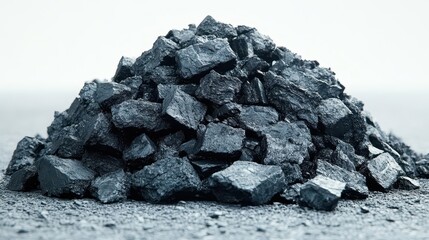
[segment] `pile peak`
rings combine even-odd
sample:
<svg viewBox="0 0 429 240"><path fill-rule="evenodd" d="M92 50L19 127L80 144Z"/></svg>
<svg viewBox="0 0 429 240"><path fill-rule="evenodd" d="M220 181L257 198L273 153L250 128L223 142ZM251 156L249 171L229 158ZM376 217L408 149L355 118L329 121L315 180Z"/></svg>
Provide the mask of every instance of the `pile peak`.
<svg viewBox="0 0 429 240"><path fill-rule="evenodd" d="M320 210L333 210L340 198L353 199L366 199L370 190L387 191L394 187L411 189L419 185L413 178L429 175L429 161L414 152L398 138L384 133L363 108L363 103L345 93L345 89L330 69L320 67L317 61L307 61L284 47L279 47L267 36L260 33L254 28L243 26L234 27L208 16L197 26L191 25L186 29L169 31L166 36L158 37L150 50L144 52L136 59L121 57L112 81L94 81L86 83L67 111L56 113L53 123L48 127L48 138L26 137L19 142L6 173L11 176L8 186L10 190L25 191L39 188L49 196L72 198L91 196L105 203L134 198L156 203L175 201L182 199L215 199L221 202L252 204L265 204L275 199L290 203L295 202Z"/></svg>

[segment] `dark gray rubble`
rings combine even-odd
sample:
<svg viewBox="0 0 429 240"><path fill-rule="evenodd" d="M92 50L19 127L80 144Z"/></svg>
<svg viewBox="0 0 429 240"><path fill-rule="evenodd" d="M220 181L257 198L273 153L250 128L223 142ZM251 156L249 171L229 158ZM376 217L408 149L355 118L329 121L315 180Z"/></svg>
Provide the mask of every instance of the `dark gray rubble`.
<svg viewBox="0 0 429 240"><path fill-rule="evenodd" d="M172 30L156 39L151 49L145 51L137 58L121 57L112 81L95 80L85 84L67 111L55 113L54 120L48 128L48 138L26 137L19 142L5 174L11 175L8 188L15 191L28 191L40 189L49 196L72 198L93 197L106 204L130 198L158 203L201 198L233 203L259 205L279 200L285 203L296 203L319 210L334 210L340 199L366 199L371 191L388 191L394 188L409 190L419 188L418 177L429 177L429 157L416 153L399 138L392 134L386 134L364 109L363 103L345 93L345 88L338 80L332 70L320 66L318 62L306 60L284 47L277 46L272 39L251 27L225 24L208 15L198 26L193 25L181 30Z"/></svg>

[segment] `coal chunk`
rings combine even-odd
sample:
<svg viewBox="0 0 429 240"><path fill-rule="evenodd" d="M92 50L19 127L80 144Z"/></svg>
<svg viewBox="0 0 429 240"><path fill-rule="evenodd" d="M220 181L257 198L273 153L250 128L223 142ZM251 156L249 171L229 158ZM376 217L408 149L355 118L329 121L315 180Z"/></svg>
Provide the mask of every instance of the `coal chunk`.
<svg viewBox="0 0 429 240"><path fill-rule="evenodd" d="M11 175L15 172L23 168L24 167L32 165L42 149L44 148L45 144L43 140L37 137L25 137L19 141L6 170L6 175Z"/></svg>
<svg viewBox="0 0 429 240"><path fill-rule="evenodd" d="M178 123L185 127L193 130L197 129L199 123L202 121L207 110L207 107L202 103L197 100L193 97L178 89L173 89L164 100L162 106L162 113L169 116L173 119Z"/></svg>
<svg viewBox="0 0 429 240"><path fill-rule="evenodd" d="M118 64L116 72L113 78L112 77L112 81L120 83L123 80L129 77L135 76L134 75L134 71L133 66L135 61L136 60L131 58L122 56Z"/></svg>
<svg viewBox="0 0 429 240"><path fill-rule="evenodd" d="M222 75L213 70L201 79L200 84L196 91L197 98L202 100L206 100L218 105L222 105L226 103L235 101L237 100L237 96L240 90L241 86L241 82L238 78Z"/></svg>
<svg viewBox="0 0 429 240"><path fill-rule="evenodd" d="M126 167L123 161L120 157L110 155L102 151L95 149L87 149L83 155L81 161L84 166L92 170L99 176L104 175L108 173L123 169Z"/></svg>
<svg viewBox="0 0 429 240"><path fill-rule="evenodd" d="M197 95L195 94L198 87L196 84L183 84L179 85L169 84L159 84L157 87L158 95L158 99L162 100L166 98L169 94L170 92L176 90L174 89L178 89L192 96L193 96Z"/></svg>
<svg viewBox="0 0 429 240"><path fill-rule="evenodd" d="M420 184L418 180L417 179L413 179L409 177L405 176L399 176L396 183L395 182L395 187L399 189L408 190L414 190L420 188Z"/></svg>
<svg viewBox="0 0 429 240"><path fill-rule="evenodd" d="M280 194L279 198L282 202L290 204L298 203L300 195L300 190L302 186L302 184L301 183L297 183L287 187L284 191L284 192Z"/></svg>
<svg viewBox="0 0 429 240"><path fill-rule="evenodd" d="M115 132L113 124L110 121L103 113L99 113L93 120L89 126L87 130L86 136L84 141L86 145L94 147L104 151L111 152L115 154L120 155L124 147L123 141L119 134Z"/></svg>
<svg viewBox="0 0 429 240"><path fill-rule="evenodd" d="M152 70L145 75L145 79L150 82L152 82L156 84L178 84L182 81L181 80L180 76L177 74L176 69L174 66L158 66Z"/></svg>
<svg viewBox="0 0 429 240"><path fill-rule="evenodd" d="M143 129L150 132L156 132L170 128L170 124L162 115L162 104L158 103L150 102L142 100L135 100L131 99L123 102L120 104L113 106L111 110L112 114L112 122L116 127L121 129L126 128L130 128Z"/></svg>
<svg viewBox="0 0 429 240"><path fill-rule="evenodd" d="M94 97L94 100L104 109L110 109L110 107L114 105L122 102L132 97L132 89L122 84L117 83L113 82L98 82Z"/></svg>
<svg viewBox="0 0 429 240"><path fill-rule="evenodd" d="M302 175L302 171L300 165L296 164L287 163L283 163L281 166L282 170L283 171L285 175L285 179L287 184L290 185L298 183L302 183L304 179Z"/></svg>
<svg viewBox="0 0 429 240"><path fill-rule="evenodd" d="M241 59L242 59L256 55L261 58L270 61L272 53L276 48L274 43L271 38L260 33L254 28L247 27L247 29L243 31L240 30L241 34L236 38L232 40L231 45L234 50ZM243 29L243 27L240 28Z"/></svg>
<svg viewBox="0 0 429 240"><path fill-rule="evenodd" d="M209 179L209 184L211 191L219 202L238 203L256 205L264 204L270 201L273 197L275 195L283 191L285 187L285 182L284 175L280 167L263 165L252 162L236 161L229 167L222 171L213 174Z"/></svg>
<svg viewBox="0 0 429 240"><path fill-rule="evenodd" d="M10 179L6 187L8 189L14 191L28 191L36 189L39 183L37 177L37 168L33 165L29 165L31 166L26 166L18 170L12 174Z"/></svg>
<svg viewBox="0 0 429 240"><path fill-rule="evenodd" d="M170 30L166 36L168 38L172 40L181 46L183 46L194 38L196 30L196 26L192 24L190 24L188 29L179 30L173 29L175 30Z"/></svg>
<svg viewBox="0 0 429 240"><path fill-rule="evenodd" d="M178 51L176 55L176 60L178 67L179 73L183 78L188 79L198 75L204 74L212 69L216 69L220 68L225 69L232 69L235 65L236 60L236 56L230 47L228 41L225 39L213 39L215 40L210 40L203 43L198 43L187 47Z"/></svg>
<svg viewBox="0 0 429 240"><path fill-rule="evenodd" d="M156 161L166 158L171 157L179 157L180 146L184 143L185 139L185 133L182 131L177 131L177 132L166 135L160 138L157 143L158 148L155 154L154 159Z"/></svg>
<svg viewBox="0 0 429 240"><path fill-rule="evenodd" d="M137 197L153 203L166 202L174 201L193 194L200 188L201 182L196 172L187 159L173 158L165 158L145 167L141 170L135 173L132 178L132 186L134 193Z"/></svg>
<svg viewBox="0 0 429 240"><path fill-rule="evenodd" d="M285 163L290 163L301 164L305 160L309 158L309 149L312 145L310 132L306 125L301 122L293 123L279 122L264 129L263 134L262 147L264 150L264 154L263 163L270 165L277 165L281 166Z"/></svg>
<svg viewBox="0 0 429 240"><path fill-rule="evenodd" d="M365 177L361 174L355 171L350 171L346 170L319 159L317 167L317 174L330 178L330 179L342 182L346 184L344 191L342 193L342 198L355 199L364 199L368 197L369 191L367 186Z"/></svg>
<svg viewBox="0 0 429 240"><path fill-rule="evenodd" d="M156 150L156 146L153 142L147 135L143 133L134 139L128 148L125 149L123 153L123 158L127 164L131 165L135 165L138 164L143 165L147 164L150 157L154 154Z"/></svg>
<svg viewBox="0 0 429 240"><path fill-rule="evenodd" d="M321 123L324 127L327 134L334 136L341 137L353 126L351 122L350 117L352 113L343 102L339 99L333 98L328 98L330 99L323 100L317 109L318 116Z"/></svg>
<svg viewBox="0 0 429 240"><path fill-rule="evenodd" d="M218 158L222 160L228 160L230 161L238 158L240 155L243 141L245 137L245 131L238 128L234 128L224 124L220 123L209 123L201 139L199 139L201 148L200 146L199 150L198 155L201 155L214 158Z"/></svg>
<svg viewBox="0 0 429 240"><path fill-rule="evenodd" d="M237 33L235 29L232 25L223 23L216 21L213 17L209 16L208 16L204 18L204 19L198 26L196 32L197 35L214 35L219 38L226 38L230 39L236 37Z"/></svg>
<svg viewBox="0 0 429 240"><path fill-rule="evenodd" d="M240 102L244 104L264 105L268 105L268 101L263 84L262 83L259 79L255 77L252 80L243 82L241 90L242 95L240 99Z"/></svg>
<svg viewBox="0 0 429 240"><path fill-rule="evenodd" d="M95 178L95 173L80 162L76 160L68 159L64 159L54 156L49 155L41 158L38 167L38 179L40 183L41 190L46 194L50 196L61 197L84 197L91 182Z"/></svg>
<svg viewBox="0 0 429 240"><path fill-rule="evenodd" d="M239 121L241 125L244 129L250 130L258 133L262 132L263 129L278 122L279 120L279 115L275 109L271 107L259 106L243 106L243 107L239 114Z"/></svg>
<svg viewBox="0 0 429 240"><path fill-rule="evenodd" d="M384 191L384 192L389 190L397 180L399 176L403 174L403 171L399 165L392 156L388 153L384 153L371 160L369 160L363 171L367 179L368 186L371 190Z"/></svg>
<svg viewBox="0 0 429 240"><path fill-rule="evenodd" d="M304 120L311 128L317 128L318 122L318 117L315 110L320 103L322 99L317 93L310 92L297 86L293 83L270 71L264 76L264 86L269 103L275 107L278 111L286 116L290 120Z"/></svg>
<svg viewBox="0 0 429 240"><path fill-rule="evenodd" d="M300 192L300 204L317 210L331 211L335 209L339 201L346 184L342 182L334 180L324 176L318 176L302 185Z"/></svg>
<svg viewBox="0 0 429 240"><path fill-rule="evenodd" d="M119 170L114 172L108 173L93 180L90 189L91 195L98 200L103 203L110 203L119 202L127 199L129 191L130 186L130 182L128 176L123 170Z"/></svg>
<svg viewBox="0 0 429 240"><path fill-rule="evenodd" d="M142 76L147 75L154 69L159 66L166 65L174 65L174 59L176 51L179 49L179 46L173 41L164 37L159 37L154 43L152 49L147 51L143 52L141 56L137 58L133 66L136 75Z"/></svg>
<svg viewBox="0 0 429 240"><path fill-rule="evenodd" d="M198 172L199 176L203 179L208 177L214 173L222 170L228 167L229 166L228 162L219 160L208 160L204 159L202 160L192 160L191 163L196 171Z"/></svg>

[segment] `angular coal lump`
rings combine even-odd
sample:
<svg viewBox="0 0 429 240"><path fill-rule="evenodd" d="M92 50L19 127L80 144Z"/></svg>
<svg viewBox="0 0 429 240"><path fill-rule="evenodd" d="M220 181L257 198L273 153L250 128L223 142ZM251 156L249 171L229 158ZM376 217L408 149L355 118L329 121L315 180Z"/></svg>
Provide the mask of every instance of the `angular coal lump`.
<svg viewBox="0 0 429 240"><path fill-rule="evenodd" d="M94 172L88 168L86 168L80 161L69 159L62 159L55 156L45 156L40 159L40 163L38 165L38 178L41 190L49 196L62 197L84 197L91 183L95 176Z"/></svg>
<svg viewBox="0 0 429 240"><path fill-rule="evenodd" d="M104 203L118 202L130 198L157 203L171 202L183 199L210 199L222 202L257 205L277 201L295 203L318 210L333 210L341 199L366 199L372 191L388 191L393 188L411 190L419 187L418 177L429 178L429 157L416 153L397 136L385 133L365 109L363 102L347 94L332 69L321 67L317 61L305 60L285 47L277 46L270 37L264 35L254 28L242 25L236 27L207 16L199 25L190 24L186 29L168 31L167 35L158 37L149 50L143 52L137 59L121 57L111 82L96 80L85 83L78 95L67 110L55 113L53 121L47 130L48 135L45 140L39 136L23 138L18 144L6 171L9 180L6 188L16 191L28 191L40 189L49 196L72 198L93 197Z"/></svg>
<svg viewBox="0 0 429 240"><path fill-rule="evenodd" d="M24 167L32 165L42 149L43 149L45 144L43 140L37 137L24 137L18 144L12 156L12 158L6 170L6 174L10 175Z"/></svg>
<svg viewBox="0 0 429 240"><path fill-rule="evenodd" d="M224 170L213 174L209 179L209 185L212 193L214 194L218 201L230 203L242 203L254 205L264 204L270 201L274 195L284 190L285 186L285 180L284 175L280 167L276 166L268 166L250 162L236 161L231 166Z"/></svg>
<svg viewBox="0 0 429 240"><path fill-rule="evenodd" d="M147 201L156 203L161 202L169 202L180 199L187 196L191 196L199 190L201 183L197 173L187 159L173 158L165 158L150 165L135 173L132 178L132 187L136 197L141 198Z"/></svg>
<svg viewBox="0 0 429 240"><path fill-rule="evenodd" d="M300 193L300 204L304 205L317 210L331 211L335 209L341 196L346 184L342 182L334 180L330 178L323 176L317 176L301 186Z"/></svg>
<svg viewBox="0 0 429 240"><path fill-rule="evenodd" d="M200 155L222 160L231 161L236 160L240 156L241 150L245 136L245 132L243 129L235 128L229 126L221 123L209 123L201 139L199 139L201 147L199 149L198 154Z"/></svg>
<svg viewBox="0 0 429 240"><path fill-rule="evenodd" d="M203 43L198 43L177 51L176 57L176 61L178 65L178 69L180 74L183 78L188 79L200 75L209 71L212 69L222 69L226 70L231 69L235 66L236 62L236 56L226 39L213 39L215 40L210 40Z"/></svg>
<svg viewBox="0 0 429 240"><path fill-rule="evenodd" d="M95 179L92 183L90 189L91 195L103 203L112 203L122 201L127 199L129 192L130 184L129 179L126 173L122 169L114 172L108 173Z"/></svg>
<svg viewBox="0 0 429 240"><path fill-rule="evenodd" d="M202 103L197 100L193 97L179 89L172 89L163 102L162 107L162 113L170 117L176 121L176 122L185 127L194 130L196 130L200 122L202 121L207 110L207 107Z"/></svg>

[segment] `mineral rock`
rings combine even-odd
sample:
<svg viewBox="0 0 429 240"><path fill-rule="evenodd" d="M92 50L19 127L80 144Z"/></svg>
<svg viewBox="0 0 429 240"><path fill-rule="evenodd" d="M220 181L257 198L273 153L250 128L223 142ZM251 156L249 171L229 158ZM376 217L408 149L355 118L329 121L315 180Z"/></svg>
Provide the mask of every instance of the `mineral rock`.
<svg viewBox="0 0 429 240"><path fill-rule="evenodd" d="M95 179L92 183L90 189L91 195L103 203L110 203L119 202L127 199L130 183L127 174L123 170L119 170L114 172L108 173Z"/></svg>
<svg viewBox="0 0 429 240"><path fill-rule="evenodd" d="M194 194L201 186L201 182L196 172L187 159L173 158L165 158L145 167L141 170L135 173L132 178L132 187L136 196L150 202L160 203L161 202L170 202L174 200L178 200L186 196Z"/></svg>
<svg viewBox="0 0 429 240"><path fill-rule="evenodd" d="M40 159L38 167L38 179L40 183L41 190L49 196L62 197L84 197L87 190L95 176L94 172L84 166L81 162L70 159L62 159L55 156L45 156Z"/></svg>
<svg viewBox="0 0 429 240"><path fill-rule="evenodd" d="M315 178L310 180L304 184L302 186L300 190L300 204L304 205L317 210L331 211L335 209L341 196L346 184L323 176L318 176Z"/></svg>
<svg viewBox="0 0 429 240"><path fill-rule="evenodd" d="M230 69L235 66L236 56L229 45L228 41L225 39L215 39L202 43L198 43L177 51L176 58L180 75L184 78L187 79L203 74L213 69Z"/></svg>
<svg viewBox="0 0 429 240"><path fill-rule="evenodd" d="M224 170L213 174L209 179L209 185L212 192L218 201L232 203L239 203L255 205L265 204L271 200L273 196L284 190L285 186L285 182L284 175L280 167L276 166L268 166L250 162L236 161L231 166Z"/></svg>
<svg viewBox="0 0 429 240"><path fill-rule="evenodd" d="M24 167L29 166L33 164L35 159L44 147L44 143L42 139L35 137L25 137L21 140L20 140L12 156L12 158L6 170L6 175L10 175Z"/></svg>

